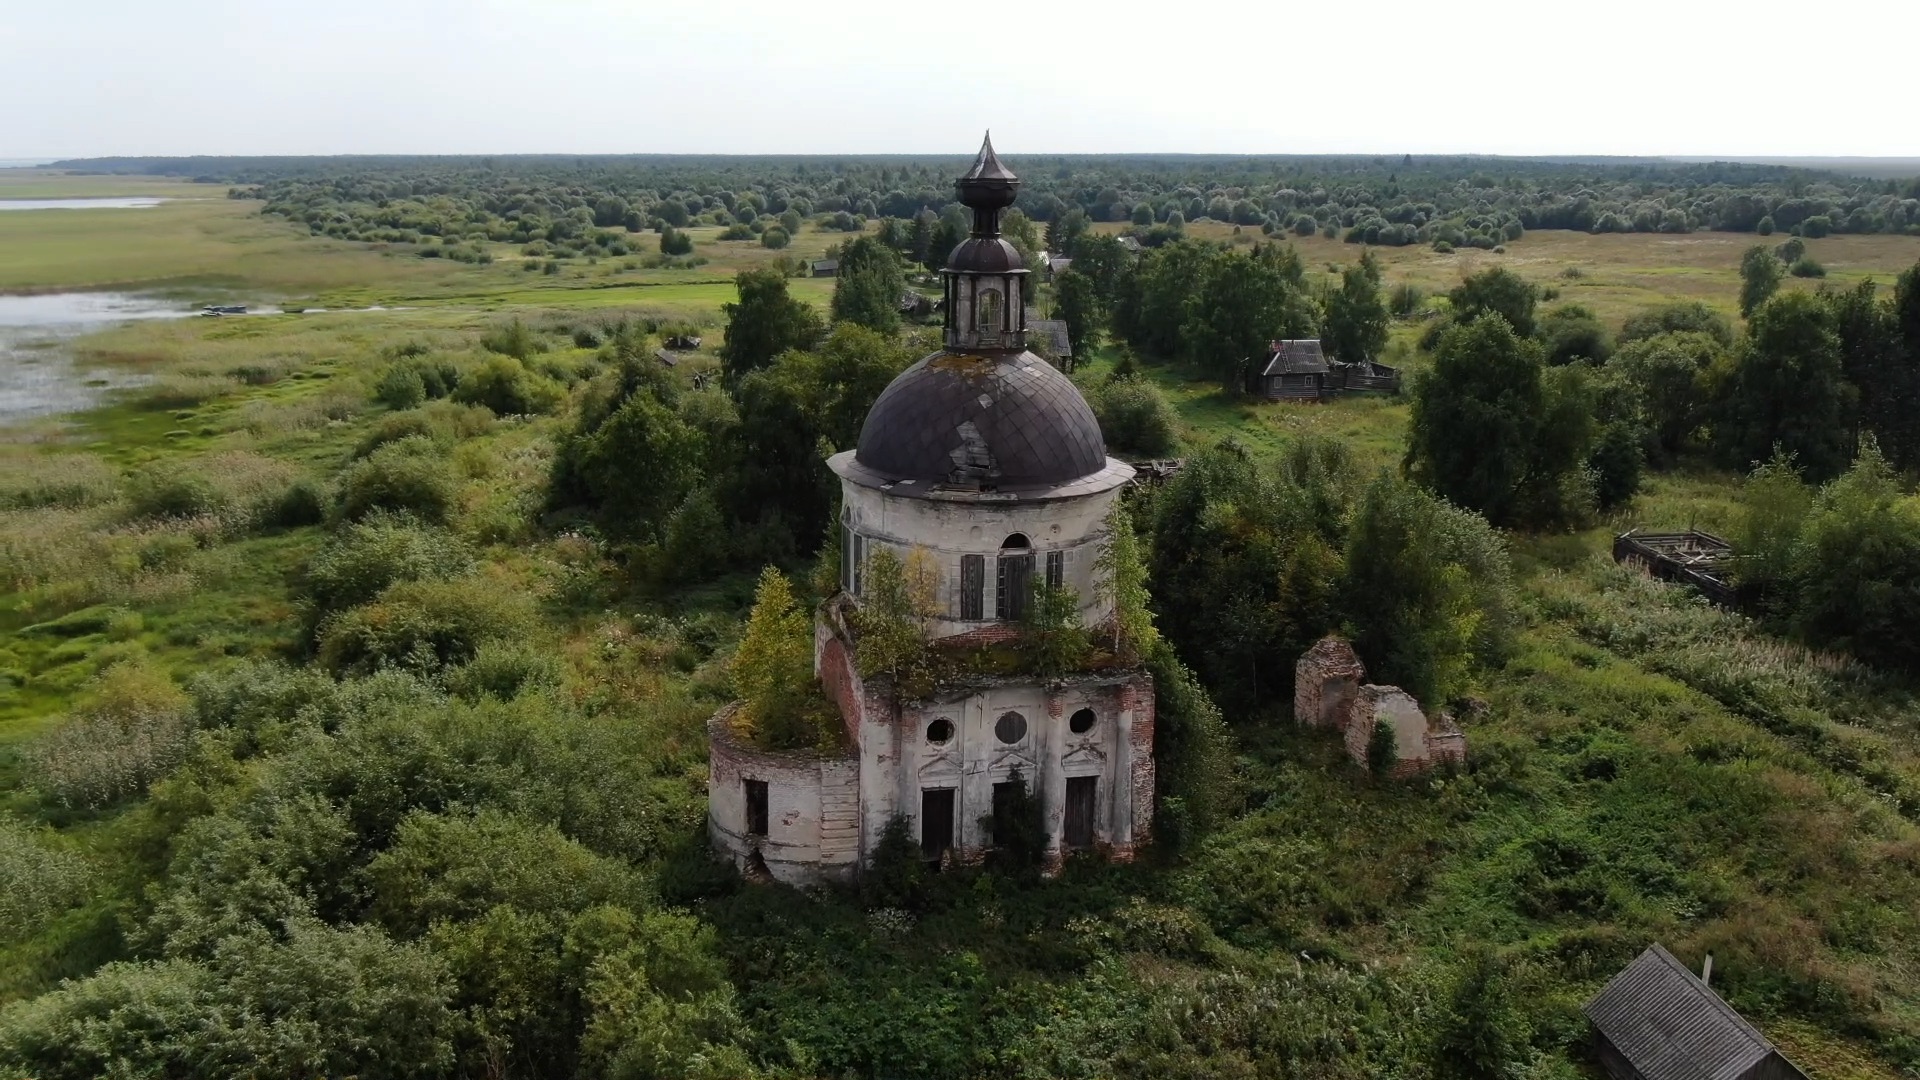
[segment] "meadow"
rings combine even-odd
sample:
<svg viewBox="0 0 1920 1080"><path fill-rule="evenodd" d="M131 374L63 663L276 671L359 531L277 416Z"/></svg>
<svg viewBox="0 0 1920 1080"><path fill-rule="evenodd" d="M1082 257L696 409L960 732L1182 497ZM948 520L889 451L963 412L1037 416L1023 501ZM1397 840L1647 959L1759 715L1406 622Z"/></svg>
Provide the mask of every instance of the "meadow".
<svg viewBox="0 0 1920 1080"><path fill-rule="evenodd" d="M244 200L212 199L137 211L0 212L0 290L136 288L354 311L130 324L79 341L87 357L150 377L94 411L0 433L0 807L0 885L42 866L77 875L0 932L0 1005L37 997L112 960L203 962L191 935L230 916L209 894L265 895L243 857L289 879L348 881L313 909L344 927L361 920L450 964L464 1016L448 1038L481 1061L509 1031L524 1056L579 942L614 934L610 905L720 967L671 967L696 1004L594 1000L604 1014L659 1016L704 1040L713 1076L738 1059L777 1076L1431 1076L1426 1049L1467 958L1489 945L1504 956L1517 1076L1594 1076L1578 1004L1651 939L1692 963L1713 952L1716 986L1815 1077L1894 1080L1920 1070L1920 824L1906 799L1920 786L1920 714L1907 685L1847 660L1775 641L1747 620L1613 566L1603 553L1621 527L1729 526L1738 477L1696 462L1658 475L1614 518L1579 532L1512 537L1524 608L1516 655L1483 680L1469 772L1407 784L1380 783L1349 766L1338 745L1273 714L1234 717L1233 821L1175 857L1124 867L1080 864L1051 884L953 874L910 901L745 886L695 856L704 807L704 715L731 694L724 668L752 592L750 574L680 591L639 588L604 537L543 514L543 492L568 410L517 416L447 399L399 409L379 398L388 371L416 354L478 368L483 337L517 318L539 338L538 366L556 377L589 370L616 320L646 318L703 329L707 357L674 370L684 392L710 363L736 271L820 254L849 234L806 227L782 253L690 227L701 266L648 267L644 258L563 261L557 270L505 243L481 266L305 234ZM321 719L271 723L238 685L295 678L251 663L316 665L313 567L339 543L337 491L362 461L410 435L429 444L448 475L441 537L472 560L460 581L493 598L542 691L503 706L453 685L384 705L394 681L284 690ZM1439 293L1480 267L1503 264L1618 323L1633 310L1680 296L1731 310L1747 234L1605 235L1534 230L1503 252L1378 249L1387 279ZM1148 367L1178 413L1185 453L1230 436L1266 463L1304 435L1341 440L1368 470L1399 467L1409 409L1396 398L1349 398L1315 406L1250 402L1174 365ZM26 783L38 745L136 691L203 724L151 796L69 806ZM1920 259L1920 238L1876 235L1809 240L1833 284L1891 275ZM147 194L170 180L0 175L0 192ZM278 813L317 813L316 838L344 827L311 800L336 801L361 837L332 854L294 846ZM1352 263L1361 248L1315 237L1296 242L1311 272ZM1389 361L1418 369L1418 320L1396 323ZM335 714L357 707L402 718L369 734ZM832 281L793 278L793 294L825 307ZM246 856L213 857L213 836L247 836ZM1090 385L1116 362L1107 349L1075 373ZM507 959L535 940L552 970ZM128 690L108 677L130 669L158 677ZM1190 233L1230 239L1233 227L1196 221ZM533 1057L506 1057L505 1073L538 1072ZM169 684L197 687L190 707L168 696ZM415 807L404 829L384 798Z"/></svg>

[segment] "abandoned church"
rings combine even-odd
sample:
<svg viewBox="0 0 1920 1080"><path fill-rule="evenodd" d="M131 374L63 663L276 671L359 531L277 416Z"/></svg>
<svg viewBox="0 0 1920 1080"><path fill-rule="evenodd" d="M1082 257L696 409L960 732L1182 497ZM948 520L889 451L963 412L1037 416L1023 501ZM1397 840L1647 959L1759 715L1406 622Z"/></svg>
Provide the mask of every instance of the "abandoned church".
<svg viewBox="0 0 1920 1080"><path fill-rule="evenodd" d="M878 396L854 448L828 459L842 490L840 589L815 614L814 670L844 725L846 752L837 756L766 751L739 736L722 711L711 724L710 837L715 848L740 866L792 883L851 877L868 859L891 820L904 817L927 860L976 859L992 846L999 817L1027 788L1040 807L1049 865L1073 851L1098 849L1123 860L1148 839L1154 792L1152 681L1137 667L1115 666L1051 676L978 674L944 682L929 699L911 701L863 681L855 664L851 616L862 602L868 562L882 550L932 566L937 582L929 635L943 648L986 646L1016 638L1036 582L1072 590L1083 626L1107 625L1115 614L1098 583L1098 564L1108 542L1108 513L1135 470L1106 455L1100 428L1087 402L1065 375L1027 349L1026 270L1020 252L1000 235L1000 216L1014 201L1020 181L995 155L989 139L956 187L973 216L971 234L953 250L944 273L944 347L905 370Z"/></svg>

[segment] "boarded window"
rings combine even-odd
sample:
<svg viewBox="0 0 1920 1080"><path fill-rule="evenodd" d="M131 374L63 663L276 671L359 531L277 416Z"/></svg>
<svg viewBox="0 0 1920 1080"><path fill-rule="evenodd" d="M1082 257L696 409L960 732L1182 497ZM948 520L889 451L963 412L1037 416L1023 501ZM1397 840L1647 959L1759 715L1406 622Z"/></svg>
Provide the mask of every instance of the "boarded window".
<svg viewBox="0 0 1920 1080"><path fill-rule="evenodd" d="M1016 817L1024 800L1024 783L1019 781L1009 781L993 784L992 823L992 841L995 846L1003 847L1013 842L1017 824Z"/></svg>
<svg viewBox="0 0 1920 1080"><path fill-rule="evenodd" d="M1066 798L1064 832L1064 843L1069 848L1079 850L1092 847L1094 838L1094 824L1098 785L1098 777L1071 777L1066 779Z"/></svg>
<svg viewBox="0 0 1920 1080"><path fill-rule="evenodd" d="M960 616L962 620L984 620L984 557L980 555L964 555L961 561L961 583Z"/></svg>
<svg viewBox="0 0 1920 1080"><path fill-rule="evenodd" d="M1046 584L1049 588L1056 589L1063 587L1064 581L1064 552L1055 550L1046 552Z"/></svg>
<svg viewBox="0 0 1920 1080"><path fill-rule="evenodd" d="M921 839L923 858L937 860L954 845L955 822L955 790L950 788L923 790L921 813Z"/></svg>
<svg viewBox="0 0 1920 1080"><path fill-rule="evenodd" d="M766 836L769 831L768 785L764 780L744 780L747 812L747 832L752 835Z"/></svg>
<svg viewBox="0 0 1920 1080"><path fill-rule="evenodd" d="M1031 591L1034 562L1032 554L1011 554L1003 552L999 558L996 602L998 619L1009 621L1019 620L1025 616Z"/></svg>

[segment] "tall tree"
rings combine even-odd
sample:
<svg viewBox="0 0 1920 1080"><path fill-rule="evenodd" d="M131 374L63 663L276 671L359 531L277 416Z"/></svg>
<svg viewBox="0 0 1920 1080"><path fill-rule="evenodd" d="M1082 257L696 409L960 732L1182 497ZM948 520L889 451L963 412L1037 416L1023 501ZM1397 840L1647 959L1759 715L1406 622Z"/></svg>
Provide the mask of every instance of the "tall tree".
<svg viewBox="0 0 1920 1080"><path fill-rule="evenodd" d="M900 322L899 306L907 285L899 261L892 249L875 237L862 237L852 240L842 251L831 306L832 316L836 322L851 322L888 335L897 332Z"/></svg>
<svg viewBox="0 0 1920 1080"><path fill-rule="evenodd" d="M1463 325L1471 323L1483 314L1494 313L1503 317L1514 332L1521 337L1531 337L1535 330L1535 309L1539 295L1538 288L1506 268L1496 267L1468 277L1449 293L1455 321Z"/></svg>
<svg viewBox="0 0 1920 1080"><path fill-rule="evenodd" d="M1740 270L1742 281L1740 297L1740 309L1743 318L1750 318L1759 307L1777 292L1783 278L1782 263L1764 244L1748 248L1743 255Z"/></svg>
<svg viewBox="0 0 1920 1080"><path fill-rule="evenodd" d="M810 305L789 295L786 275L769 268L742 271L735 280L739 301L722 306L727 321L721 355L729 382L736 383L749 372L764 367L785 350L812 348L824 331L824 323Z"/></svg>
<svg viewBox="0 0 1920 1080"><path fill-rule="evenodd" d="M1833 477L1848 465L1852 450L1857 393L1844 377L1833 309L1812 294L1786 292L1757 307L1749 318L1748 331L1730 371L1723 375L1716 390L1714 438L1722 459L1734 468L1769 459L1777 448L1791 454L1816 481Z"/></svg>
<svg viewBox="0 0 1920 1080"><path fill-rule="evenodd" d="M1074 362L1086 357L1096 344L1103 320L1103 310L1096 297L1091 279L1070 267L1055 278L1054 287L1056 301L1060 316L1065 321Z"/></svg>
<svg viewBox="0 0 1920 1080"><path fill-rule="evenodd" d="M1364 264L1347 268L1343 273L1341 288L1328 296L1321 337L1328 350L1335 358L1348 363L1371 362L1384 347L1388 338L1389 316L1379 290L1377 279Z"/></svg>

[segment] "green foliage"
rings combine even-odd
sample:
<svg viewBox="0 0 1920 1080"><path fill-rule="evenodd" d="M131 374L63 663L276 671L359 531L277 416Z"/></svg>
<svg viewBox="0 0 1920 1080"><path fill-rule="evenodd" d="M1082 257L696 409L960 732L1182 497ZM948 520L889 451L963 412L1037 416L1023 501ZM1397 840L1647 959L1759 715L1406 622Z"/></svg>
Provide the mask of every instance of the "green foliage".
<svg viewBox="0 0 1920 1080"><path fill-rule="evenodd" d="M1822 278L1826 276L1826 270L1824 266L1810 256L1803 256L1790 263L1789 271L1792 276L1803 278Z"/></svg>
<svg viewBox="0 0 1920 1080"><path fill-rule="evenodd" d="M1395 727L1390 723L1376 721L1369 733L1365 753L1367 770L1377 778L1390 775L1398 761Z"/></svg>
<svg viewBox="0 0 1920 1080"><path fill-rule="evenodd" d="M561 439L555 454L548 502L557 507L584 505L593 509L611 532L643 541L658 540L669 521L669 517L704 480L708 448L704 436L666 405L642 375L646 361L638 359L594 381L572 431ZM646 463L647 483L634 483L632 470L636 462Z"/></svg>
<svg viewBox="0 0 1920 1080"><path fill-rule="evenodd" d="M1340 288L1327 296L1321 334L1322 343L1334 358L1349 363L1370 362L1376 358L1387 343L1389 331L1389 314L1379 292L1377 267L1358 265L1343 270Z"/></svg>
<svg viewBox="0 0 1920 1080"><path fill-rule="evenodd" d="M904 561L888 547L876 547L866 557L859 605L848 616L857 635L855 662L863 678L886 678L897 696L907 700L923 698L931 691L933 674L930 649L930 623L938 612L938 571L929 554L916 548Z"/></svg>
<svg viewBox="0 0 1920 1080"><path fill-rule="evenodd" d="M1461 325L1471 324L1486 314L1497 314L1504 319L1514 334L1522 338L1532 337L1535 332L1535 307L1540 297L1539 288L1503 267L1495 267L1466 278L1449 293L1454 320Z"/></svg>
<svg viewBox="0 0 1920 1080"><path fill-rule="evenodd" d="M509 355L495 355L466 374L452 395L455 401L483 406L498 416L537 415L554 411L564 398L564 391L552 379L527 369L519 359Z"/></svg>
<svg viewBox="0 0 1920 1080"><path fill-rule="evenodd" d="M403 581L446 581L465 575L473 569L473 553L467 545L445 529L422 525L403 515L377 511L341 530L307 563L303 589L317 620L342 609L370 602L391 585Z"/></svg>
<svg viewBox="0 0 1920 1080"><path fill-rule="evenodd" d="M335 672L366 672L391 667L426 673L471 661L485 642L523 640L532 628L532 614L524 597L474 577L449 581L419 580L398 582L384 590L373 602L337 613L322 624L318 641L320 662Z"/></svg>
<svg viewBox="0 0 1920 1080"><path fill-rule="evenodd" d="M1777 291L1782 279L1782 267L1777 257L1764 246L1756 245L1743 254L1740 270L1742 281L1739 303L1742 318L1749 318Z"/></svg>
<svg viewBox="0 0 1920 1080"><path fill-rule="evenodd" d="M818 316L808 304L789 296L787 277L775 269L743 270L736 279L739 301L722 306L726 319L725 342L719 350L729 378L738 381L748 373L771 364L775 357L790 350L813 348L826 329Z"/></svg>
<svg viewBox="0 0 1920 1080"><path fill-rule="evenodd" d="M354 522L381 511L410 515L427 524L443 524L451 517L456 498L455 479L440 447L423 437L413 436L379 447L366 458L351 465L341 476L336 506L340 518Z"/></svg>
<svg viewBox="0 0 1920 1080"><path fill-rule="evenodd" d="M489 352L525 361L537 353L545 351L545 345L522 319L516 317L503 324L499 324L482 335L480 345Z"/></svg>
<svg viewBox="0 0 1920 1080"><path fill-rule="evenodd" d="M1105 312L1093 281L1089 276L1070 267L1054 277L1053 284L1055 304L1059 314L1066 324L1070 346L1075 360L1088 356L1097 344L1105 322Z"/></svg>
<svg viewBox="0 0 1920 1080"><path fill-rule="evenodd" d="M1547 363L1558 366L1579 361L1605 363L1613 354L1613 342L1607 330L1591 310L1575 303L1553 309L1538 321L1538 333L1544 345Z"/></svg>
<svg viewBox="0 0 1920 1080"><path fill-rule="evenodd" d="M1133 518L1122 501L1116 500L1108 512L1105 523L1106 541L1094 566L1098 598L1113 606L1113 652L1124 656L1123 649L1139 657L1152 656L1161 641L1154 621L1148 584L1148 571L1142 556Z"/></svg>
<svg viewBox="0 0 1920 1080"><path fill-rule="evenodd" d="M1485 514L1494 524L1545 524L1578 518L1583 509L1576 489L1592 436L1591 411L1577 372L1565 368L1553 381L1544 377L1539 345L1516 335L1505 319L1483 316L1447 330L1435 351L1433 367L1415 379L1406 466L1411 477L1454 503Z"/></svg>
<svg viewBox="0 0 1920 1080"><path fill-rule="evenodd" d="M1403 318L1410 316L1420 309L1426 298L1425 293L1419 287L1409 283L1401 282L1395 284L1388 292L1388 309L1393 316Z"/></svg>
<svg viewBox="0 0 1920 1080"><path fill-rule="evenodd" d="M1477 669L1502 663L1509 649L1515 621L1512 579L1505 542L1479 516L1456 508L1412 486L1382 474L1367 488L1354 514L1341 591L1356 646L1375 681L1401 686L1431 710L1459 697L1471 686Z"/></svg>
<svg viewBox="0 0 1920 1080"><path fill-rule="evenodd" d="M1180 355L1216 378L1232 394L1248 391L1272 340L1310 335L1311 312L1302 285L1303 267L1293 250L1265 247L1249 253L1215 252L1201 260L1198 278L1175 282L1165 275L1147 279L1156 287L1178 289L1181 296Z"/></svg>
<svg viewBox="0 0 1920 1080"><path fill-rule="evenodd" d="M920 903L927 873L921 848L914 837L911 820L901 813L889 818L860 877L861 894L866 903L871 907L912 908Z"/></svg>
<svg viewBox="0 0 1920 1080"><path fill-rule="evenodd" d="M1680 301L1642 310L1627 318L1618 339L1623 349L1634 342L1674 333L1705 334L1723 348L1731 348L1735 341L1733 328L1726 318L1704 303L1697 301Z"/></svg>
<svg viewBox="0 0 1920 1080"><path fill-rule="evenodd" d="M773 250L785 249L791 242L790 232L784 228L774 227L766 229L761 233L759 238L763 247Z"/></svg>
<svg viewBox="0 0 1920 1080"><path fill-rule="evenodd" d="M1078 595L1072 588L1049 586L1038 579L1032 583L1033 593L1023 613L1023 650L1033 670L1042 676L1056 677L1082 669L1087 665L1091 644L1089 634L1080 617Z"/></svg>
<svg viewBox="0 0 1920 1080"><path fill-rule="evenodd" d="M170 961L109 965L96 974L8 1011L0 1021L0 1065L51 1080L76 1080L106 1075L354 1075L374 1080L440 1075L452 1064L454 1018L445 968L423 947L395 943L375 929L337 930L295 923L281 942L260 934L233 938L208 964Z"/></svg>
<svg viewBox="0 0 1920 1080"><path fill-rule="evenodd" d="M1136 377L1114 377L1092 387L1086 396L1099 422L1103 437L1110 449L1148 457L1162 457L1172 453L1178 446L1176 415L1160 389L1150 380Z"/></svg>
<svg viewBox="0 0 1920 1080"><path fill-rule="evenodd" d="M841 251L831 307L832 318L837 322L850 322L890 336L899 329L899 303L906 286L904 275L896 254L876 238L863 236L848 243Z"/></svg>
<svg viewBox="0 0 1920 1080"><path fill-rule="evenodd" d="M1515 1003L1515 995L1502 962L1484 945L1469 952L1450 989L1435 1032L1432 1063L1435 1076L1441 1080L1498 1080L1511 1075L1522 1059L1530 1032Z"/></svg>
<svg viewBox="0 0 1920 1080"><path fill-rule="evenodd" d="M1714 401L1714 440L1721 459L1734 468L1767 459L1779 448L1792 456L1816 479L1830 478L1844 468L1850 455L1858 392L1845 380L1833 311L1816 296L1788 292L1750 312L1748 332L1729 370L1719 378Z"/></svg>
<svg viewBox="0 0 1920 1080"><path fill-rule="evenodd" d="M1219 710L1206 690L1166 642L1157 642L1146 657L1155 692L1154 756L1156 765L1156 838L1174 851L1185 849L1213 830L1223 826L1232 807L1235 741Z"/></svg>
<svg viewBox="0 0 1920 1080"><path fill-rule="evenodd" d="M836 718L818 688L813 669L813 628L806 612L798 606L787 578L771 565L761 572L746 630L731 663L731 675L742 702L734 720L738 729L757 744L772 749L829 748L837 743Z"/></svg>
<svg viewBox="0 0 1920 1080"><path fill-rule="evenodd" d="M1708 417L1708 373L1721 362L1726 350L1713 335L1703 332L1670 332L1632 339L1607 364L1607 372L1635 391L1640 411L1650 429L1653 445L1661 454L1670 457L1685 447Z"/></svg>
<svg viewBox="0 0 1920 1080"><path fill-rule="evenodd" d="M458 667L447 671L443 680L449 693L471 701L487 697L503 701L511 701L528 693L556 690L564 680L560 661L549 651L530 646L523 642L484 641L478 647L472 659Z"/></svg>
<svg viewBox="0 0 1920 1080"><path fill-rule="evenodd" d="M1016 766L1003 785L995 785L993 811L981 821L982 830L990 834L993 847L987 864L995 870L1016 878L1030 880L1037 878L1046 857L1047 835L1042 802Z"/></svg>
<svg viewBox="0 0 1920 1080"><path fill-rule="evenodd" d="M129 661L109 667L90 684L85 703L64 723L28 746L26 757L27 782L48 799L65 807L100 808L137 794L181 762L190 752L194 725L187 698L164 673L144 663Z"/></svg>
<svg viewBox="0 0 1920 1080"><path fill-rule="evenodd" d="M136 519L186 519L211 516L224 507L224 500L209 478L197 470L154 466L135 473L127 482L126 503L129 516Z"/></svg>
<svg viewBox="0 0 1920 1080"><path fill-rule="evenodd" d="M97 885L95 869L78 853L44 842L53 838L6 817L0 820L0 944L29 935L54 915L85 901Z"/></svg>
<svg viewBox="0 0 1920 1080"><path fill-rule="evenodd" d="M679 256L691 254L694 248L692 237L679 231L669 224L661 229L658 246L661 254L668 256Z"/></svg>

